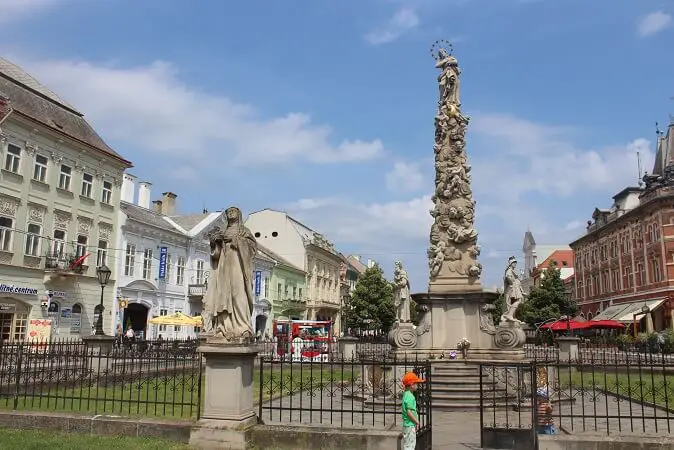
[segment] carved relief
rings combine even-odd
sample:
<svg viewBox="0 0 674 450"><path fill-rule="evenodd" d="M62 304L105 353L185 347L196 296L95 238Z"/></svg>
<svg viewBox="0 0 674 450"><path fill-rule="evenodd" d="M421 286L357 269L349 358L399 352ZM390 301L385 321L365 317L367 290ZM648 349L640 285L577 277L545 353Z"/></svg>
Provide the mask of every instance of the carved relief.
<svg viewBox="0 0 674 450"><path fill-rule="evenodd" d="M56 152L52 151L51 153L50 151L50 156L54 163L59 164L63 161L63 156L60 154Z"/></svg>
<svg viewBox="0 0 674 450"><path fill-rule="evenodd" d="M20 202L19 200L12 197L2 195L0 198L0 214L2 214L13 217L15 216Z"/></svg>
<svg viewBox="0 0 674 450"><path fill-rule="evenodd" d="M430 234L430 246L428 250L428 258L431 281L441 274L457 275L475 279L480 277L483 266L476 260L480 250L477 246L478 231L474 229L475 209L471 185L471 167L468 163L465 148L465 134L470 118L461 113L460 92L460 70L457 59L445 49L440 48L435 56L436 66L442 71L438 78L440 96L435 121L435 141L434 146L436 175L435 180L435 191L432 199L434 206L430 213L434 220Z"/></svg>
<svg viewBox="0 0 674 450"><path fill-rule="evenodd" d="M44 217L46 211L43 207L34 205L33 205L29 208L28 217L29 221L36 223L43 223Z"/></svg>
<svg viewBox="0 0 674 450"><path fill-rule="evenodd" d="M78 234L83 235L88 235L90 230L92 226L92 220L88 218L84 217L78 217Z"/></svg>
<svg viewBox="0 0 674 450"><path fill-rule="evenodd" d="M71 219L71 215L69 213L61 211L55 211L54 216L54 227L60 229L68 229Z"/></svg>
<svg viewBox="0 0 674 450"><path fill-rule="evenodd" d="M99 223L99 235L100 239L108 241L109 240L112 233L112 226L109 224L103 223Z"/></svg>
<svg viewBox="0 0 674 450"><path fill-rule="evenodd" d="M24 148L27 154L30 155L34 155L37 150L37 145L29 141L26 141L25 144Z"/></svg>

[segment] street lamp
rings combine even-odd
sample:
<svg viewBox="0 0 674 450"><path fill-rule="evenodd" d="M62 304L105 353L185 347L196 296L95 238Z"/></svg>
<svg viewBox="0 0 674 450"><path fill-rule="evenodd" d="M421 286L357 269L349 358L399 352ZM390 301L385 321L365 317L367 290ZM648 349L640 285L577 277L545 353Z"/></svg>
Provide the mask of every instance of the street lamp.
<svg viewBox="0 0 674 450"><path fill-rule="evenodd" d="M633 315L633 337L636 338L637 336L637 330L638 326L637 321L637 316L642 315L646 315L650 313L650 309L647 305L643 305L640 311L635 312Z"/></svg>
<svg viewBox="0 0 674 450"><path fill-rule="evenodd" d="M104 335L103 328L103 323L104 301L104 290L110 278L111 274L111 270L105 265L97 267L96 274L101 287L101 294L99 308L99 313L95 327L95 335L100 336Z"/></svg>

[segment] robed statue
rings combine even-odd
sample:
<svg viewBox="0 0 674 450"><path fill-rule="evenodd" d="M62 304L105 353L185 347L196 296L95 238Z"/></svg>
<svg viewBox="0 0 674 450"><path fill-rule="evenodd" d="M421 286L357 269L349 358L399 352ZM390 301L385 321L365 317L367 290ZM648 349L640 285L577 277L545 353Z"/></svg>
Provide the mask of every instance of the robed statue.
<svg viewBox="0 0 674 450"><path fill-rule="evenodd" d="M411 321L410 310L410 287L407 273L404 269L400 261L396 261L393 276L394 298L394 302L397 312L397 321L401 323L409 322Z"/></svg>
<svg viewBox="0 0 674 450"><path fill-rule="evenodd" d="M225 211L226 227L216 230L210 237L210 260L212 270L204 300L204 326L206 334L229 343L246 343L253 340L252 316L254 300L252 279L253 269L253 260L257 251L257 242L251 231L244 226L241 211L235 207L230 207Z"/></svg>
<svg viewBox="0 0 674 450"><path fill-rule="evenodd" d="M518 323L522 322L514 317L516 311L518 307L524 299L524 292L522 288L516 268L517 262L516 258L513 256L509 258L507 267L504 274L504 296L506 309L501 317L501 321Z"/></svg>

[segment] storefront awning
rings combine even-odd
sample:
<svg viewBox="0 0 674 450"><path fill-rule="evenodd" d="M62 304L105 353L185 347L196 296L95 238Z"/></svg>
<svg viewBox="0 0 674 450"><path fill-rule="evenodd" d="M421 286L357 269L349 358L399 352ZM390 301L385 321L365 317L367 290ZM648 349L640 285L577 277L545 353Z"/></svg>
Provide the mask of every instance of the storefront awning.
<svg viewBox="0 0 674 450"><path fill-rule="evenodd" d="M652 311L660 307L665 302L666 298L660 298L658 299L652 299L646 301L642 300L614 305L609 307L592 319L592 321L601 320L615 320L621 322L631 323L634 318L634 314L638 312L645 306L646 306Z"/></svg>

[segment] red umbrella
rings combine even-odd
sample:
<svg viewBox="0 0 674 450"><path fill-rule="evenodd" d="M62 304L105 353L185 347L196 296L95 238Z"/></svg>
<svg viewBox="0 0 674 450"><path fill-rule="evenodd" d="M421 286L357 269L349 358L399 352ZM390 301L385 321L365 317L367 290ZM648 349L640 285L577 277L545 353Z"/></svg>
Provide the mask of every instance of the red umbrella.
<svg viewBox="0 0 674 450"><path fill-rule="evenodd" d="M565 331L570 329L573 330L577 330L590 328L590 323L586 321L581 322L573 320L569 321L563 320L559 320L554 322L542 325L540 329L548 329L552 331Z"/></svg>
<svg viewBox="0 0 674 450"><path fill-rule="evenodd" d="M614 329L623 329L627 327L624 324L618 321L612 320L594 320L588 322L589 328Z"/></svg>

